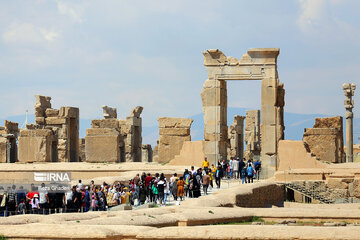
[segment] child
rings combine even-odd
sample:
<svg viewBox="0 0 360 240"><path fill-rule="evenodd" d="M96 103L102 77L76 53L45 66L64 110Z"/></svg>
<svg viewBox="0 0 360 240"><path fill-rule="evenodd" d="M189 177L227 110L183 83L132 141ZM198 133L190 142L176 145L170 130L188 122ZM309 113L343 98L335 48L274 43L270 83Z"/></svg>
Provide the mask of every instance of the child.
<svg viewBox="0 0 360 240"><path fill-rule="evenodd" d="M26 205L24 199L21 199L21 201L19 205L18 205L16 210L18 214L25 214L26 209Z"/></svg>

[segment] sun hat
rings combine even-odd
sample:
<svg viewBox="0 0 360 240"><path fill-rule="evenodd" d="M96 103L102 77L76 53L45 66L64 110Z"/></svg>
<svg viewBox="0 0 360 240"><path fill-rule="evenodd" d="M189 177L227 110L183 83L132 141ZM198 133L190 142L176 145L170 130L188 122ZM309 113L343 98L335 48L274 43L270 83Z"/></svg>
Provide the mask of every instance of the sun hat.
<svg viewBox="0 0 360 240"><path fill-rule="evenodd" d="M34 197L38 197L38 194L35 194Z"/></svg>

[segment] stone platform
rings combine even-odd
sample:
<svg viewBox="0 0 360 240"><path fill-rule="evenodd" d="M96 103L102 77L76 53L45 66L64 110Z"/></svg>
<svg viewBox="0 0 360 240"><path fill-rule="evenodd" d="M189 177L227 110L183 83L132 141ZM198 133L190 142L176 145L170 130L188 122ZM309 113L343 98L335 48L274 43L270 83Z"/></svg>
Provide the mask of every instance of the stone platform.
<svg viewBox="0 0 360 240"><path fill-rule="evenodd" d="M17 163L10 164L2 163L0 165L0 183L26 183L34 180L34 172L70 172L72 181L76 183L78 179L82 179L84 184L89 184L91 180L95 180L95 184L100 184L104 181L112 182L116 180L124 181L133 178L137 173L141 174L143 172L154 174L157 173L163 173L169 176L176 172L179 174L183 174L185 168L190 168L190 166L176 166L164 165L156 163L139 163L135 162L131 163L71 163L65 162L67 163L25 163L27 164Z"/></svg>
<svg viewBox="0 0 360 240"><path fill-rule="evenodd" d="M278 208L263 208L267 206L272 206L273 198L282 194L281 188L273 182L262 182L252 184L240 185L224 190L219 191L214 194L183 202L180 206L176 206L157 208L140 209L129 211L74 213L46 215L19 215L0 219L0 235L10 239L102 239L194 239L200 240L207 239L332 239L357 239L360 234L360 227L351 223L360 223L360 212L359 205L336 205L336 209L313 204L296 204L290 207ZM347 223L347 227L332 227L324 225L320 226L292 226L284 224L277 224L285 220L335 223L342 221ZM236 223L248 221L255 216L271 222L270 225L251 225L251 222L238 225ZM260 204L255 208L251 208L251 203L256 201ZM258 194L264 192L268 194Z"/></svg>

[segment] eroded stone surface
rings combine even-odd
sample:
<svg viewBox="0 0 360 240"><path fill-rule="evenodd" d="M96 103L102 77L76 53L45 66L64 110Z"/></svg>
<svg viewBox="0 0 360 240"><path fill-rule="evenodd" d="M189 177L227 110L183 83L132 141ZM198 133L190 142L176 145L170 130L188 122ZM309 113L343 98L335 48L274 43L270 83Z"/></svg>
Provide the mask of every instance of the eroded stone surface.
<svg viewBox="0 0 360 240"><path fill-rule="evenodd" d="M114 111L110 114L111 108L105 106L105 109L109 115L104 115L105 119L93 119L91 125L92 128L86 130L85 145L86 162L140 162L146 159L142 159L142 154L143 150L142 143L142 120L140 116L143 108L139 106L131 110L130 115L126 120L116 119ZM147 149L146 162L152 161L151 145L144 147Z"/></svg>
<svg viewBox="0 0 360 240"><path fill-rule="evenodd" d="M327 162L338 163L343 162L343 156L344 152L343 145L343 138L342 117L338 116L337 117L327 118L316 118L315 123L313 128L306 128L304 133L303 140L308 151L319 160Z"/></svg>
<svg viewBox="0 0 360 240"><path fill-rule="evenodd" d="M25 130L21 130L21 135L19 139L19 154L18 158L19 162L75 162L79 161L79 109L74 107L62 107L59 109L55 109L51 108L51 97L46 96L36 95L35 114L36 118L35 119L36 125L27 125Z"/></svg>
<svg viewBox="0 0 360 240"><path fill-rule="evenodd" d="M193 119L177 118L162 117L158 118L159 126L159 136L158 149L157 162L168 162L173 159L174 159L176 155L179 155L183 145L184 141L191 141L190 130Z"/></svg>

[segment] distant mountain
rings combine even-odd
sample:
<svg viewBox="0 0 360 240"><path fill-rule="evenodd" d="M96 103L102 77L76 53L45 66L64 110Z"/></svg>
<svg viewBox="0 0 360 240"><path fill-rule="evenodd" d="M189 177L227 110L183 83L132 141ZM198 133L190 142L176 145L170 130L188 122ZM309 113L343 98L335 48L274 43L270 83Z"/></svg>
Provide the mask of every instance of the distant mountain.
<svg viewBox="0 0 360 240"><path fill-rule="evenodd" d="M304 128L310 128L313 126L316 117L330 117L329 115L317 114L303 114L284 112L285 132L285 139L292 140L301 140L304 132ZM191 128L192 141L203 140L203 130L204 126L203 119L203 114L201 113L196 115L190 116L194 121ZM142 131L144 144L150 144L153 146L155 146L158 139L158 126L151 126L149 127L143 127ZM232 123L234 115L240 115L245 116L247 108L228 108L228 126ZM80 122L79 136L82 138L86 136L86 129L91 127L91 119L82 119L81 117ZM354 118L354 143L359 145L360 141L360 118ZM9 116L6 119L11 121L18 122L20 127L25 121L25 115ZM35 116L31 113L28 117L28 123L35 123ZM0 126L3 126L4 120L0 118ZM344 122L344 142L345 140L345 120Z"/></svg>

